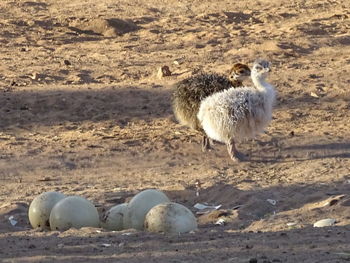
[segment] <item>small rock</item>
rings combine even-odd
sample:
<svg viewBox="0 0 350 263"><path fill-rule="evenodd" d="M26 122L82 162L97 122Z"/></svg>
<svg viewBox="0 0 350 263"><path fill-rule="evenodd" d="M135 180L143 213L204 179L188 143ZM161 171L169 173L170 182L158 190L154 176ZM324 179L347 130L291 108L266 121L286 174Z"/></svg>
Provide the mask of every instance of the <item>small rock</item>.
<svg viewBox="0 0 350 263"><path fill-rule="evenodd" d="M105 243L101 244L102 247L111 247L111 244Z"/></svg>
<svg viewBox="0 0 350 263"><path fill-rule="evenodd" d="M23 106L22 107L21 105L20 110L29 110L29 107L25 105Z"/></svg>
<svg viewBox="0 0 350 263"><path fill-rule="evenodd" d="M38 78L38 74L36 73L32 73L31 77L30 75L29 77L33 80L37 80Z"/></svg>
<svg viewBox="0 0 350 263"><path fill-rule="evenodd" d="M313 224L315 225L312 226L317 227L322 227L333 226L336 222L336 220L335 219L327 218L329 219L324 219L320 220Z"/></svg>
<svg viewBox="0 0 350 263"><path fill-rule="evenodd" d="M313 79L317 79L321 77L315 74L310 74L309 77Z"/></svg>
<svg viewBox="0 0 350 263"><path fill-rule="evenodd" d="M64 64L67 66L70 66L71 64L72 63L68 60L64 60Z"/></svg>
<svg viewBox="0 0 350 263"><path fill-rule="evenodd" d="M14 216L10 216L8 219L13 227L14 226L18 223L18 221L14 219Z"/></svg>
<svg viewBox="0 0 350 263"><path fill-rule="evenodd" d="M177 66L178 66L184 63L185 59L183 58L178 58L174 60L173 63Z"/></svg>
<svg viewBox="0 0 350 263"><path fill-rule="evenodd" d="M163 66L159 68L157 75L159 79L163 78L164 77L171 76L172 73L171 72L168 66Z"/></svg>
<svg viewBox="0 0 350 263"><path fill-rule="evenodd" d="M270 199L265 200L271 204L271 205L275 206L277 202L276 200Z"/></svg>
<svg viewBox="0 0 350 263"><path fill-rule="evenodd" d="M255 258L251 258L249 261L249 263L256 263L259 261Z"/></svg>
<svg viewBox="0 0 350 263"><path fill-rule="evenodd" d="M315 92L311 92L310 95L311 96L316 98L320 98L319 97Z"/></svg>

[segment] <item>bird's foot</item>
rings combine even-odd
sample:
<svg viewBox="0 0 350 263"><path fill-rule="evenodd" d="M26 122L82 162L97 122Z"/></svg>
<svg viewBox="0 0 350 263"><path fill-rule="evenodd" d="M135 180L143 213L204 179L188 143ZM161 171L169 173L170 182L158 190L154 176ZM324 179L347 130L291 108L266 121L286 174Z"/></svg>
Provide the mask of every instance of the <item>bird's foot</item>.
<svg viewBox="0 0 350 263"><path fill-rule="evenodd" d="M247 156L244 154L237 151L232 154L230 154L231 159L235 162L240 162L247 161Z"/></svg>
<svg viewBox="0 0 350 263"><path fill-rule="evenodd" d="M212 150L211 144L211 140L208 137L204 136L202 140L202 151L204 152Z"/></svg>

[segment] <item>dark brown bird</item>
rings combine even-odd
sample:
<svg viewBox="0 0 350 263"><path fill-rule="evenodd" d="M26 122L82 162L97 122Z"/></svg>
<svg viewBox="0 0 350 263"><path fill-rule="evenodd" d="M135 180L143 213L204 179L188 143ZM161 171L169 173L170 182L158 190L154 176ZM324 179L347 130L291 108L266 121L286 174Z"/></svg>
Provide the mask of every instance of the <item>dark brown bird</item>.
<svg viewBox="0 0 350 263"><path fill-rule="evenodd" d="M211 146L208 138L205 134L197 117L201 101L207 97L217 92L234 87L238 87L242 86L242 81L250 76L250 70L248 66L240 63L235 63L229 73L228 78L224 76L215 73L209 74L202 73L183 80L175 84L175 90L172 97L172 101L173 111L177 120L182 124L200 132L203 136L202 145L202 150L205 151Z"/></svg>

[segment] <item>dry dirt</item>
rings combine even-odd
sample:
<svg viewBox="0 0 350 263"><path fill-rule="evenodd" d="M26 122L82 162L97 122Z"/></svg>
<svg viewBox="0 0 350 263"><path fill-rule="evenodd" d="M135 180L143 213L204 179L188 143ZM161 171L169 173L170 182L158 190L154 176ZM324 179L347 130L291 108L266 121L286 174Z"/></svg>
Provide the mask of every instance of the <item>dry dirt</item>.
<svg viewBox="0 0 350 263"><path fill-rule="evenodd" d="M31 0L0 0L0 148L0 262L301 262L344 262L350 260L350 50L350 2L341 0L289 1L278 0L236 1L221 0L217 1L103 0ZM237 164L231 163L224 145L216 144L214 150L206 153L201 152L199 135L176 123L172 113L170 99L173 83L200 71L226 73L235 62L251 63L258 57L268 58L274 66L269 81L274 84L279 94L273 120L266 133L255 140L242 143L239 148L250 156L250 161ZM202 219L198 232L174 236L131 231L107 232L89 228L62 232L41 232L30 228L27 217L28 206L33 198L44 191L56 190L71 195L81 195L93 201L101 210L125 201L140 190L149 188L162 189L171 199L192 208L195 203L222 204L223 211ZM333 227L314 228L312 223L325 218L337 219ZM215 226L212 221L222 214L232 221L223 226ZM173 76L158 78L159 67L167 65ZM14 226L10 224L9 216L19 222ZM276 200L276 204L271 204L268 199Z"/></svg>

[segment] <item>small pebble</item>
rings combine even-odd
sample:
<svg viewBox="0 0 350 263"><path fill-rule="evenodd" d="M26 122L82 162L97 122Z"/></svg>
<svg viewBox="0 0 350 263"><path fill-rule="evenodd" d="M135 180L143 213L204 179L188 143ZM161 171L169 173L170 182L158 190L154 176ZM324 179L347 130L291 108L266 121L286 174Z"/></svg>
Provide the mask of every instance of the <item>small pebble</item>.
<svg viewBox="0 0 350 263"><path fill-rule="evenodd" d="M32 73L31 77L30 75L29 77L33 80L37 80L38 78L38 73Z"/></svg>
<svg viewBox="0 0 350 263"><path fill-rule="evenodd" d="M316 98L320 98L319 97L315 92L311 92L310 95L311 96Z"/></svg>
<svg viewBox="0 0 350 263"><path fill-rule="evenodd" d="M164 66L160 67L157 74L158 78L160 78L160 79L164 77L171 76L171 72L168 66Z"/></svg>
<svg viewBox="0 0 350 263"><path fill-rule="evenodd" d="M320 227L333 226L336 222L336 220L335 219L327 218L329 219L324 219L320 220L313 224L315 225L312 226L316 227Z"/></svg>
<svg viewBox="0 0 350 263"><path fill-rule="evenodd" d="M64 60L64 64L67 66L70 66L71 64L72 63L68 60Z"/></svg>

